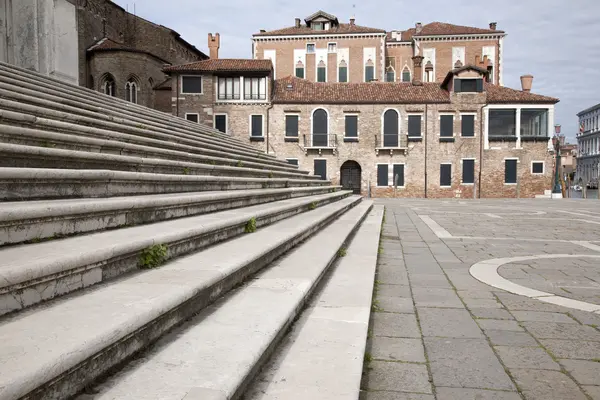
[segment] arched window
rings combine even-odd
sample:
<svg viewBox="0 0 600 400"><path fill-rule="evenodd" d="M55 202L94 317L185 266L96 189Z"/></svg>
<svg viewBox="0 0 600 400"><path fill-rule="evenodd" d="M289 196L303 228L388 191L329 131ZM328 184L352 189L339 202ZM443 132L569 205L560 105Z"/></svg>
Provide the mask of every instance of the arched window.
<svg viewBox="0 0 600 400"><path fill-rule="evenodd" d="M338 82L348 82L348 67L346 61L342 59L339 64L338 69Z"/></svg>
<svg viewBox="0 0 600 400"><path fill-rule="evenodd" d="M407 66L405 66L402 73L402 81L405 82L410 82L411 78L411 74L410 71Z"/></svg>
<svg viewBox="0 0 600 400"><path fill-rule="evenodd" d="M151 76L148 80L149 85L150 89L153 89L154 87L154 81L152 77Z"/></svg>
<svg viewBox="0 0 600 400"><path fill-rule="evenodd" d="M304 79L305 76L304 71L304 66L302 62L300 61L299 60L296 64L295 69L295 75L296 77Z"/></svg>
<svg viewBox="0 0 600 400"><path fill-rule="evenodd" d="M393 109L389 109L384 112L383 117L383 147L390 147L395 148L399 146L399 115L397 111Z"/></svg>
<svg viewBox="0 0 600 400"><path fill-rule="evenodd" d="M114 78L109 74L107 74L103 77L101 87L101 91L105 94L113 97L116 96L116 87Z"/></svg>
<svg viewBox="0 0 600 400"><path fill-rule="evenodd" d="M386 82L395 82L395 71L393 67L390 66L386 68Z"/></svg>
<svg viewBox="0 0 600 400"><path fill-rule="evenodd" d="M130 78L127 82L125 86L126 96L126 100L129 101L133 103L137 103L137 92L138 86L136 82L132 79Z"/></svg>
<svg viewBox="0 0 600 400"><path fill-rule="evenodd" d="M425 81L428 82L434 82L433 65L430 60L429 60L425 66Z"/></svg>
<svg viewBox="0 0 600 400"><path fill-rule="evenodd" d="M317 82L326 82L327 68L325 62L322 60L318 63L317 68Z"/></svg>
<svg viewBox="0 0 600 400"><path fill-rule="evenodd" d="M366 62L365 67L365 82L370 82L375 79L375 75L374 73L375 69L373 61L370 59Z"/></svg>
<svg viewBox="0 0 600 400"><path fill-rule="evenodd" d="M322 109L317 109L313 112L312 119L312 147L328 147L328 114L326 110Z"/></svg>

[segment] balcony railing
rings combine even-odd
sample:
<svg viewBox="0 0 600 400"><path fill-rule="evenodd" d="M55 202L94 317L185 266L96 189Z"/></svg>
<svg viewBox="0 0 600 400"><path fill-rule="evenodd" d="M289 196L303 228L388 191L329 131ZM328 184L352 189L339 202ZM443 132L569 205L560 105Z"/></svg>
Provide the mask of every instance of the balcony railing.
<svg viewBox="0 0 600 400"><path fill-rule="evenodd" d="M381 150L391 150L389 151L398 150L405 150L408 146L408 138L406 133L390 134L383 134L375 134L375 149L377 154Z"/></svg>
<svg viewBox="0 0 600 400"><path fill-rule="evenodd" d="M325 149L330 149L337 148L337 135L333 134L303 134L304 144L304 148Z"/></svg>

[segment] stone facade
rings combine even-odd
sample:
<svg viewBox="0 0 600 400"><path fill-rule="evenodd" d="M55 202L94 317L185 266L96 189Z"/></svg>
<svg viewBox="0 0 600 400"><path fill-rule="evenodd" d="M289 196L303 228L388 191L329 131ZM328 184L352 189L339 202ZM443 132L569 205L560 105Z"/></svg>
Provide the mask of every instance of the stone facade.
<svg viewBox="0 0 600 400"><path fill-rule="evenodd" d="M576 179L597 188L600 175L600 104L599 104L581 111L577 114L580 128L577 134L577 140L578 150Z"/></svg>

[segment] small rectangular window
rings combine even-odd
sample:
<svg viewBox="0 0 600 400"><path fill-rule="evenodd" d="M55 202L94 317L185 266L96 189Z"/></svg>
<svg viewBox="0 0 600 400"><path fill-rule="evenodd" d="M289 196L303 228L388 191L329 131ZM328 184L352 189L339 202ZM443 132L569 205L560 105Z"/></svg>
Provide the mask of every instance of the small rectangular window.
<svg viewBox="0 0 600 400"><path fill-rule="evenodd" d="M317 31L323 30L323 23L321 22L315 22L310 24L313 30L319 30Z"/></svg>
<svg viewBox="0 0 600 400"><path fill-rule="evenodd" d="M405 82L410 82L411 78L410 77L410 71L406 70L402 72L402 81Z"/></svg>
<svg viewBox="0 0 600 400"><path fill-rule="evenodd" d="M322 180L326 180L327 163L326 160L322 159L315 159L314 162L314 175L319 176L320 176Z"/></svg>
<svg viewBox="0 0 600 400"><path fill-rule="evenodd" d="M285 136L288 137L298 137L298 123L299 119L298 115L286 115L285 118Z"/></svg>
<svg viewBox="0 0 600 400"><path fill-rule="evenodd" d="M507 159L509 160L505 160L505 179L504 183L507 184L516 184L517 182L517 160L515 159Z"/></svg>
<svg viewBox="0 0 600 400"><path fill-rule="evenodd" d="M312 44L310 43L306 45L306 53L315 53L315 44Z"/></svg>
<svg viewBox="0 0 600 400"><path fill-rule="evenodd" d="M285 160L289 163L289 164L297 166L299 165L298 163L298 159L289 158Z"/></svg>
<svg viewBox="0 0 600 400"><path fill-rule="evenodd" d="M374 78L374 66L366 66L365 69L365 82L371 82Z"/></svg>
<svg viewBox="0 0 600 400"><path fill-rule="evenodd" d="M263 116L261 115L252 115L251 118L251 136L256 137L262 137L263 135Z"/></svg>
<svg viewBox="0 0 600 400"><path fill-rule="evenodd" d="M326 82L326 68L324 67L318 67L317 70L317 82Z"/></svg>
<svg viewBox="0 0 600 400"><path fill-rule="evenodd" d="M443 186L447 187L451 186L452 182L451 183L452 178L451 169L451 164L441 164L440 167L440 186L445 187Z"/></svg>
<svg viewBox="0 0 600 400"><path fill-rule="evenodd" d="M422 119L421 115L409 115L408 118L408 136L411 137L421 137L421 119Z"/></svg>
<svg viewBox="0 0 600 400"><path fill-rule="evenodd" d="M347 67L339 67L338 77L338 81L343 83L348 81L347 74Z"/></svg>
<svg viewBox="0 0 600 400"><path fill-rule="evenodd" d="M345 137L354 138L358 137L358 116L354 115L348 115L346 116L345 117Z"/></svg>
<svg viewBox="0 0 600 400"><path fill-rule="evenodd" d="M393 185L399 187L404 187L404 164L394 164L393 167Z"/></svg>
<svg viewBox="0 0 600 400"><path fill-rule="evenodd" d="M466 79L454 78L454 92L483 92L483 79Z"/></svg>
<svg viewBox="0 0 600 400"><path fill-rule="evenodd" d="M387 187L389 178L388 175L388 165L386 164L380 164L378 165L377 166L377 186L383 187Z"/></svg>
<svg viewBox="0 0 600 400"><path fill-rule="evenodd" d="M336 53L337 49L337 44L335 43L328 43L328 52L331 53Z"/></svg>
<svg viewBox="0 0 600 400"><path fill-rule="evenodd" d="M443 137L453 137L453 128L454 116L452 115L441 115L440 118L440 136Z"/></svg>
<svg viewBox="0 0 600 400"><path fill-rule="evenodd" d="M181 92L185 94L202 94L202 76L182 76L182 88Z"/></svg>
<svg viewBox="0 0 600 400"><path fill-rule="evenodd" d="M227 115L221 114L219 115L215 115L215 121L214 119L215 129L216 129L224 133L226 133L227 129Z"/></svg>
<svg viewBox="0 0 600 400"><path fill-rule="evenodd" d="M189 114L185 114L185 116L186 120L198 123L199 121L199 115L196 113L193 113Z"/></svg>
<svg viewBox="0 0 600 400"><path fill-rule="evenodd" d="M474 124L475 116L473 115L462 115L461 118L461 136L464 137L474 137L475 133L474 134L474 130L475 122Z"/></svg>
<svg viewBox="0 0 600 400"><path fill-rule="evenodd" d="M240 100L240 77L231 78L233 77L218 77L218 100Z"/></svg>
<svg viewBox="0 0 600 400"><path fill-rule="evenodd" d="M244 100L266 100L266 77L244 77Z"/></svg>
<svg viewBox="0 0 600 400"><path fill-rule="evenodd" d="M463 159L462 162L462 183L465 184L474 184L475 162L475 160L471 159Z"/></svg>
<svg viewBox="0 0 600 400"><path fill-rule="evenodd" d="M295 75L296 77L304 79L304 68L302 67L297 67L295 70Z"/></svg>
<svg viewBox="0 0 600 400"><path fill-rule="evenodd" d="M544 162L532 162L532 173L535 174L544 174Z"/></svg>

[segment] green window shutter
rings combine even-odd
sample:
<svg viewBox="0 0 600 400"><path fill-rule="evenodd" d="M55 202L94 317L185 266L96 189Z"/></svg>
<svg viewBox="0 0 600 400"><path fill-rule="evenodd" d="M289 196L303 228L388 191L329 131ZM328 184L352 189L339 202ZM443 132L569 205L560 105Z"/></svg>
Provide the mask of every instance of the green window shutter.
<svg viewBox="0 0 600 400"><path fill-rule="evenodd" d="M320 82L326 82L326 68L322 67L319 67L317 73L317 81Z"/></svg>
<svg viewBox="0 0 600 400"><path fill-rule="evenodd" d="M381 165L377 165L377 186L388 186L388 165L387 165L379 164Z"/></svg>
<svg viewBox="0 0 600 400"><path fill-rule="evenodd" d="M369 66L365 67L365 82L369 82L373 80L374 78L374 67L372 66Z"/></svg>
<svg viewBox="0 0 600 400"><path fill-rule="evenodd" d="M476 82L476 91L479 92L483 92L483 79L477 79Z"/></svg>
<svg viewBox="0 0 600 400"><path fill-rule="evenodd" d="M347 72L347 67L339 67L339 76L338 78L339 82L346 82L348 81Z"/></svg>
<svg viewBox="0 0 600 400"><path fill-rule="evenodd" d="M357 127L357 123L358 117L353 115L354 116L346 116L345 119L345 137L356 137L358 136Z"/></svg>
<svg viewBox="0 0 600 400"><path fill-rule="evenodd" d="M466 137L473 137L474 135L474 120L475 116L473 115L463 115L461 119L461 136Z"/></svg>
<svg viewBox="0 0 600 400"><path fill-rule="evenodd" d="M462 160L462 183L469 184L473 184L474 182L474 160Z"/></svg>
<svg viewBox="0 0 600 400"><path fill-rule="evenodd" d="M454 92L461 92L461 79L456 79L455 77L454 82Z"/></svg>
<svg viewBox="0 0 600 400"><path fill-rule="evenodd" d="M296 77L304 79L304 68L296 68L295 73Z"/></svg>
<svg viewBox="0 0 600 400"><path fill-rule="evenodd" d="M285 136L288 137L298 137L298 116L296 115L286 115L285 120L286 127Z"/></svg>

